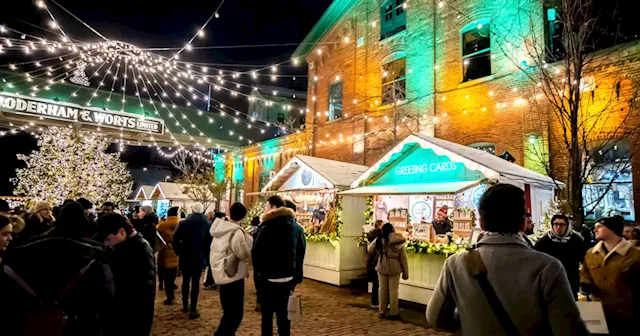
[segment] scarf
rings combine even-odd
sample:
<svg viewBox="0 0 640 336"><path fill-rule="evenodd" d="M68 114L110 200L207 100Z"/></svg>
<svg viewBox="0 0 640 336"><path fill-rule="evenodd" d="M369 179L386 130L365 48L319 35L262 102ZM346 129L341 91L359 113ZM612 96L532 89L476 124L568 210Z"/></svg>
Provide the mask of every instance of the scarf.
<svg viewBox="0 0 640 336"><path fill-rule="evenodd" d="M553 230L554 229L549 230L548 235L548 236L553 242L562 243L566 243L570 240L571 236L574 231L570 228L567 228L567 229L564 235L562 236L557 235Z"/></svg>

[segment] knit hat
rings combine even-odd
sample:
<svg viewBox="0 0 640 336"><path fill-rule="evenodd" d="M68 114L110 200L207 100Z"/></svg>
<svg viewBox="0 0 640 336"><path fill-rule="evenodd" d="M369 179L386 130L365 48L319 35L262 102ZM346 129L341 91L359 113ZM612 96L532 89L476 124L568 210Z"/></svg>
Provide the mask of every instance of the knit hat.
<svg viewBox="0 0 640 336"><path fill-rule="evenodd" d="M42 210L48 209L52 209L53 208L51 204L50 203L45 201L41 201L40 203L39 201L33 209L33 213L37 213Z"/></svg>
<svg viewBox="0 0 640 336"><path fill-rule="evenodd" d="M448 213L448 207L447 205L443 205L437 212L437 215L441 215L446 217Z"/></svg>
<svg viewBox="0 0 640 336"><path fill-rule="evenodd" d="M624 221L623 217L619 216L614 216L612 217L608 217L599 219L597 222L605 226L606 227L618 236L621 237L623 232L624 226Z"/></svg>
<svg viewBox="0 0 640 336"><path fill-rule="evenodd" d="M202 213L204 212L204 208L203 204L198 202L198 203L193 204L192 209L194 213Z"/></svg>

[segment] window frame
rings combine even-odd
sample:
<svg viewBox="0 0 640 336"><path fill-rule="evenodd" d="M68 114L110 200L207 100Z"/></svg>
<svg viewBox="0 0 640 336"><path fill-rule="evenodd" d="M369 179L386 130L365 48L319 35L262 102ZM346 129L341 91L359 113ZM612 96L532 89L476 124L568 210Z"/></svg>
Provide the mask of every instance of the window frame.
<svg viewBox="0 0 640 336"><path fill-rule="evenodd" d="M401 32L406 30L406 9L404 6L407 0L385 0L380 5L380 39L381 41L394 36ZM400 25L397 21L393 23L393 29L386 30L384 29L392 24L385 24L385 22L390 21L396 21L401 19L404 23ZM387 13L386 8L391 2L391 6L390 11ZM390 19L385 19L388 13L390 15ZM403 18L399 19L400 15Z"/></svg>
<svg viewBox="0 0 640 336"><path fill-rule="evenodd" d="M328 93L328 112L327 119L328 121L340 119L344 116L344 82L340 80L333 82L329 84ZM335 108L331 108L336 105L332 100L332 88L340 84L340 116L338 117L335 116Z"/></svg>
<svg viewBox="0 0 640 336"><path fill-rule="evenodd" d="M384 60L387 61L382 64L381 79L381 87L380 106L384 106L393 105L397 101L402 101L406 99L406 84L407 76L406 53L400 52L395 54L393 58L388 59ZM385 82L385 78L389 76L384 76L384 66L400 60L404 58L404 75L393 80ZM404 98L399 100L397 99L391 102L385 103L385 86L392 85L393 92L395 92L396 83L400 82L404 82L403 83Z"/></svg>
<svg viewBox="0 0 640 336"><path fill-rule="evenodd" d="M491 142L479 141L481 142L475 142L467 145L467 147L470 147L475 149L482 150L486 152L491 154L496 155L497 151L497 148L495 143ZM494 152L492 153L483 149L483 148L487 148L489 147L493 147Z"/></svg>
<svg viewBox="0 0 640 336"><path fill-rule="evenodd" d="M483 18L474 21L464 26L460 31L460 41L461 53L460 51L461 58L462 80L463 83L487 77L493 75L491 52L492 48L491 43L491 30L490 26L491 22L490 19ZM489 32L488 36L489 40L489 47L466 55L464 55L465 50L464 49L465 45L464 40L464 34L476 29L479 24L485 26L489 27ZM466 75L465 66L464 62L470 58L488 52L489 64L489 74L485 76L480 77L471 79L465 79Z"/></svg>

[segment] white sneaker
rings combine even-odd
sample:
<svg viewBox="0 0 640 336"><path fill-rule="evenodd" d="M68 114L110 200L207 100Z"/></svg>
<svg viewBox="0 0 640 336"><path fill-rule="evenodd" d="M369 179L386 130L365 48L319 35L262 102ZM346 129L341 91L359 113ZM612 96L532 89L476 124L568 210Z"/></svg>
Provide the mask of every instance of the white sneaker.
<svg viewBox="0 0 640 336"><path fill-rule="evenodd" d="M375 309L379 308L379 305L371 305L372 308L377 308Z"/></svg>

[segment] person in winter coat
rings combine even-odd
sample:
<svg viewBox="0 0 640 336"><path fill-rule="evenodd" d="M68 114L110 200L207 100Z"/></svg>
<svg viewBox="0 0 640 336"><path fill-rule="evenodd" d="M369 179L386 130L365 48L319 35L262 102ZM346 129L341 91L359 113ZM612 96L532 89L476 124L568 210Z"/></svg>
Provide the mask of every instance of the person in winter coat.
<svg viewBox="0 0 640 336"><path fill-rule="evenodd" d="M278 335L290 336L290 322L288 318L288 297L297 284L301 283L303 275L303 264L306 247L304 231L296 222L294 210L285 207L285 202L279 195L270 196L265 205L265 212L262 217L262 222L254 235L254 244L251 252L254 269L256 287L262 315L262 335L272 335L273 321L273 313L277 315Z"/></svg>
<svg viewBox="0 0 640 336"><path fill-rule="evenodd" d="M88 220L88 225L85 231L85 238L92 238L97 233L97 229L96 218L92 211L94 206L92 202L91 202L85 198L80 198L76 201L82 205L86 216Z"/></svg>
<svg viewBox="0 0 640 336"><path fill-rule="evenodd" d="M553 256L561 262L567 274L575 300L579 291L579 269L580 265L583 260L588 247L581 235L577 232L571 229L568 218L565 215L557 214L551 217L551 230L537 241L535 245L535 249L546 254Z"/></svg>
<svg viewBox="0 0 640 336"><path fill-rule="evenodd" d="M244 305L244 279L249 276L248 264L251 254L251 247L254 239L241 228L240 222L246 215L247 209L240 203L235 203L229 209L230 217L229 221L219 218L214 221L210 231L212 238L210 264L215 281L220 287L220 301L224 312L217 330L214 336L235 335L243 317ZM237 265L235 274L229 274L229 264L233 270L233 265Z"/></svg>
<svg viewBox="0 0 640 336"><path fill-rule="evenodd" d="M115 295L113 304L110 310L110 322L108 331L105 335L149 336L151 331L154 314L154 306L156 287L156 268L154 256L150 246L140 233L136 231L126 218L116 213L102 215L98 220L98 236L104 239L104 243L114 249L109 256L109 263L113 272L115 287Z"/></svg>
<svg viewBox="0 0 640 336"><path fill-rule="evenodd" d="M624 223L621 216L599 219L595 225L596 239L600 241L592 248L588 250L584 258L583 265L580 275L580 281L582 289L585 293L590 294L593 299L602 303L610 335L628 335L637 334L637 320L640 316L640 250L634 248L622 236Z"/></svg>
<svg viewBox="0 0 640 336"><path fill-rule="evenodd" d="M396 320L400 319L398 311L398 295L400 274L405 281L409 278L409 272L405 247L405 239L402 234L396 233L393 224L387 223L382 226L382 231L380 236L370 243L368 250L369 253L376 253L378 260L375 270L378 272L379 290L379 313L382 318L386 318L387 309L387 305L390 304L390 314L387 318Z"/></svg>
<svg viewBox="0 0 640 336"><path fill-rule="evenodd" d="M199 293L200 278L205 267L205 257L204 253L205 249L203 245L208 235L209 224L203 212L205 207L200 203L195 203L192 208L193 212L187 218L178 225L174 235L173 246L176 253L179 257L179 264L183 277L182 290L183 312L189 314L189 319L197 319L200 315L197 311L197 305ZM189 307L189 297L192 301Z"/></svg>
<svg viewBox="0 0 640 336"><path fill-rule="evenodd" d="M9 276L10 288L5 292L7 296L2 298L1 306L10 307L12 311L10 317L12 326L20 332L16 335L30 334L40 326L34 313L42 310L40 300L57 301L60 307L68 317L64 329L65 335L103 335L111 321L108 316L109 308L114 296L114 281L103 246L97 242L83 238L86 219L81 205L74 202L68 204L62 209L53 229L45 235L37 236L29 242L20 246L13 247L5 263L35 294L37 298L32 295L14 279ZM47 335L52 330L39 330L39 334ZM29 333L24 328L33 329ZM15 335L8 331L5 335ZM5 336L4 328L0 333ZM28 318L32 323L27 324Z"/></svg>
<svg viewBox="0 0 640 336"><path fill-rule="evenodd" d="M178 215L179 207L173 207L168 210L168 217L157 226L158 231L166 243L166 246L158 252L158 270L160 283L159 287L160 291L164 288L166 295L166 299L164 303L167 305L171 305L174 299L175 281L177 275L178 259L173 247L174 233L180 221Z"/></svg>
<svg viewBox="0 0 640 336"><path fill-rule="evenodd" d="M510 184L497 184L487 189L479 201L480 226L487 233L478 241L476 250L463 251L450 256L446 259L426 311L427 320L431 327L461 332L465 336L537 335L541 336L554 335L589 335L573 297L567 277L560 261L550 256L530 248L520 235L524 228L525 199L523 190ZM487 299L481 283L488 284L486 293L494 293L497 300Z"/></svg>
<svg viewBox="0 0 640 336"><path fill-rule="evenodd" d="M143 237L149 244L152 249L152 251L156 252L156 234L157 230L156 227L159 221L159 220L152 207L150 206L142 206L139 211L137 219L132 223L136 231L140 233Z"/></svg>
<svg viewBox="0 0 640 336"><path fill-rule="evenodd" d="M25 227L19 236L22 243L26 243L33 238L44 234L52 228L53 216L52 212L53 208L51 204L43 201L44 202L38 202L29 215L29 216L25 222Z"/></svg>
<svg viewBox="0 0 640 336"><path fill-rule="evenodd" d="M435 231L437 235L443 235L447 233L452 231L453 227L452 221L447 217L447 210L448 208L445 204L442 209L438 210L436 216L436 220L433 221L433 226Z"/></svg>
<svg viewBox="0 0 640 336"><path fill-rule="evenodd" d="M378 261L378 257L377 253L373 252L374 253L367 253L366 256L365 261L367 268L367 274L368 278L372 283L372 293L371 304L373 308L379 308L379 286L378 275L375 269ZM382 232L381 228L383 224L383 220L376 220L374 224L374 228L367 234L367 242L373 242L377 238L381 236Z"/></svg>

